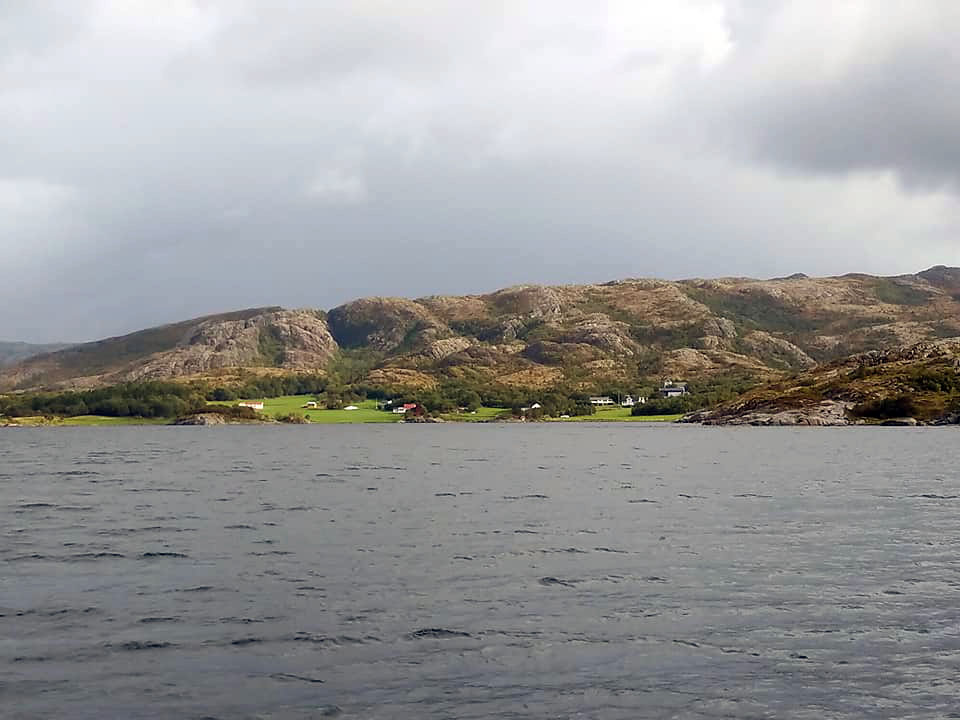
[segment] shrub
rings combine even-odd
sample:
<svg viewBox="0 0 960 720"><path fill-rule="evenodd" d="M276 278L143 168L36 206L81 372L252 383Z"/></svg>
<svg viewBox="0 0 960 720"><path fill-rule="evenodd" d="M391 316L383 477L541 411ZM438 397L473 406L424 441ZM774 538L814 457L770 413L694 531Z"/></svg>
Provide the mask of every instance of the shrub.
<svg viewBox="0 0 960 720"><path fill-rule="evenodd" d="M918 412L913 398L908 395L899 395L899 396L864 402L855 406L851 411L855 416L868 418L885 419L913 416Z"/></svg>
<svg viewBox="0 0 960 720"><path fill-rule="evenodd" d="M292 412L288 414L277 416L277 420L282 423L293 424L305 424L309 423L309 419L301 413Z"/></svg>
<svg viewBox="0 0 960 720"><path fill-rule="evenodd" d="M216 413L232 419L237 419L256 420L261 418L260 414L252 408L243 406L209 405L202 408L201 411L207 413Z"/></svg>

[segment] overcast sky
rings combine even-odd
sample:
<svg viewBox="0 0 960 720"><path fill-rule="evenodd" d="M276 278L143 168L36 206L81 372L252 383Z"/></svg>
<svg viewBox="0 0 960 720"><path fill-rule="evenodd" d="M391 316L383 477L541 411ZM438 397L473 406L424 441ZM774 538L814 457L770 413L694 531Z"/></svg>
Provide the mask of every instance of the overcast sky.
<svg viewBox="0 0 960 720"><path fill-rule="evenodd" d="M479 292L514 284L605 281L613 278L913 272L935 264L960 264L960 3L953 0L625 0L616 3L573 0L1 0L0 5L0 340L86 340L216 311L270 304L327 308L358 296Z"/></svg>

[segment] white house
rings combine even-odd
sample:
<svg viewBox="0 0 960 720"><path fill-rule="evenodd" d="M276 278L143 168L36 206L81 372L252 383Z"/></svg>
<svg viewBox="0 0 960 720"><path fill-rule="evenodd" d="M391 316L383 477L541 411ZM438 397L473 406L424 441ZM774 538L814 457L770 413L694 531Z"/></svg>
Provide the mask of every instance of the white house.
<svg viewBox="0 0 960 720"><path fill-rule="evenodd" d="M543 408L541 404L537 402L534 402L529 408L534 410Z"/></svg>
<svg viewBox="0 0 960 720"><path fill-rule="evenodd" d="M301 407L311 409L315 409L318 407L318 403L315 401L308 401Z"/></svg>
<svg viewBox="0 0 960 720"><path fill-rule="evenodd" d="M262 411L264 408L264 401L241 401L237 403L239 407L246 407L251 408L258 411Z"/></svg>
<svg viewBox="0 0 960 720"><path fill-rule="evenodd" d="M670 398L679 397L688 394L688 389L686 384L680 383L675 383L671 381L666 381L660 389L660 394L665 398Z"/></svg>
<svg viewBox="0 0 960 720"><path fill-rule="evenodd" d="M591 405L598 406L608 406L616 404L613 399L607 396L591 396L589 399Z"/></svg>
<svg viewBox="0 0 960 720"><path fill-rule="evenodd" d="M353 405L349 405L344 408L344 410L349 411L354 411L359 409L358 406Z"/></svg>
<svg viewBox="0 0 960 720"><path fill-rule="evenodd" d="M622 407L632 407L636 404L632 396L628 395L623 398L623 399L620 403Z"/></svg>

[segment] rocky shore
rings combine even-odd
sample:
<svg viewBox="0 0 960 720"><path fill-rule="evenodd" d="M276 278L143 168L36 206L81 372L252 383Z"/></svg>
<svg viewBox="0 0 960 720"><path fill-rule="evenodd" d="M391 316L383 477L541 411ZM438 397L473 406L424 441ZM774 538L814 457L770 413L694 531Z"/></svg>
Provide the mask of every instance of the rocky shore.
<svg viewBox="0 0 960 720"><path fill-rule="evenodd" d="M854 403L827 400L817 404L800 408L785 409L769 408L732 412L728 409L699 411L688 415L680 420L685 423L698 423L706 425L794 426L842 426L863 424L862 420L850 418L849 411Z"/></svg>

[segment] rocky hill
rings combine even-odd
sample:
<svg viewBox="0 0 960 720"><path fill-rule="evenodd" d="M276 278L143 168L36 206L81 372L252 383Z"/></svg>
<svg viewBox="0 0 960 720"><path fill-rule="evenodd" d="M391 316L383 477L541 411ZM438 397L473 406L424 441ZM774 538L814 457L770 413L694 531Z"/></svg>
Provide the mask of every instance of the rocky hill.
<svg viewBox="0 0 960 720"><path fill-rule="evenodd" d="M326 311L262 308L200 318L41 355L0 371L0 390L106 384L129 379L191 377L238 367L324 372L344 361L358 361L368 383L426 386L445 378L528 387L543 387L559 384L587 388L602 382L633 383L666 377L694 380L735 374L766 381L854 354L960 335L960 268L937 267L915 275L880 277L859 274L815 279L801 275L768 280L732 278L673 281L630 279L597 285L513 287L484 295L423 297L419 299L365 298Z"/></svg>
<svg viewBox="0 0 960 720"><path fill-rule="evenodd" d="M919 422L956 424L960 419L960 338L952 338L885 350L874 350L820 366L811 370L762 385L721 406L688 415L684 421L708 424L757 425L847 425L871 422L885 422L893 424L915 424Z"/></svg>
<svg viewBox="0 0 960 720"><path fill-rule="evenodd" d="M265 367L296 371L326 367L338 348L330 334L322 312L284 310L280 308L259 308L203 317L91 343L86 343L33 357L0 372L0 389L91 387L132 380L161 379L197 376L228 368Z"/></svg>

